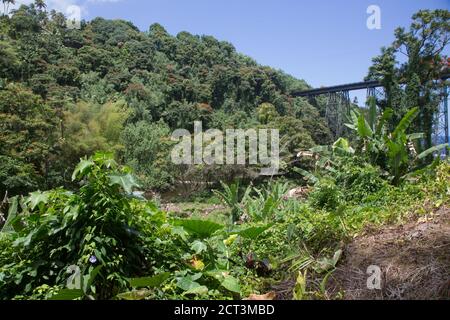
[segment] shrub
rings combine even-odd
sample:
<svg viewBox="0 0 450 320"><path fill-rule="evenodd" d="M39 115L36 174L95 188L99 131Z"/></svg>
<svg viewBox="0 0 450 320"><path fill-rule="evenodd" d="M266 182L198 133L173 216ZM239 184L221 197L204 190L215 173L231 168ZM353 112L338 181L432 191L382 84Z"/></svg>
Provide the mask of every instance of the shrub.
<svg viewBox="0 0 450 320"><path fill-rule="evenodd" d="M23 209L13 221L14 231L1 243L8 246L8 237L14 237L13 249L1 254L0 278L1 298L11 298L18 293L31 295L34 289L44 284L65 286L68 270L73 267L81 272L81 278L91 279L85 291L99 298L110 298L127 284L126 277L138 275L152 266L150 247L145 245L147 240L141 232L145 229L147 235L151 235L152 226L157 226L154 213L156 209L149 203L131 199L127 196L136 185L127 168L118 166L109 154L98 153L93 158L81 160L73 175L74 180L81 181L83 185L76 194L60 189L47 192L35 192L19 203Z"/></svg>
<svg viewBox="0 0 450 320"><path fill-rule="evenodd" d="M314 189L310 196L310 200L313 207L320 209L333 210L338 208L342 200L343 196L342 192L336 184L334 180L330 178L324 178L316 184Z"/></svg>
<svg viewBox="0 0 450 320"><path fill-rule="evenodd" d="M381 190L382 188L386 186L386 182L381 177L382 174L380 170L368 164L356 165L351 163L341 167L336 176L336 184L340 187L345 190L344 196L347 201L354 201L358 202L363 200L366 197Z"/></svg>
<svg viewBox="0 0 450 320"><path fill-rule="evenodd" d="M245 200L245 204L246 212L253 222L260 222L262 221L267 223L275 221L278 217L280 213L280 206L283 200L284 195L285 196L289 189L288 183L275 182L271 182L266 185L260 189L254 188L255 196L248 196Z"/></svg>
<svg viewBox="0 0 450 320"><path fill-rule="evenodd" d="M122 140L125 146L124 155L125 162L134 169L138 177L144 188L149 189L163 189L167 188L173 183L174 177L173 171L174 171L170 157L170 151L173 144L170 140L170 128L162 121L155 123L148 123L144 121L140 121L139 123L127 125L122 133Z"/></svg>

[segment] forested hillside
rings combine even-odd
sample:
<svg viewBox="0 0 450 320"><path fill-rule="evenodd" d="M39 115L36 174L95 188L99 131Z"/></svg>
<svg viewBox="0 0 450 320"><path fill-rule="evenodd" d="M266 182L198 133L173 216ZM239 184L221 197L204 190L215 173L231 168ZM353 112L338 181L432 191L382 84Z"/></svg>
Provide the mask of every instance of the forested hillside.
<svg viewBox="0 0 450 320"><path fill-rule="evenodd" d="M97 18L81 24L81 29L68 29L63 14L46 10L45 1L38 0L0 18L0 300L158 300L387 299L450 299L450 222L450 146L433 141L433 126L449 82L446 75L450 62L445 53L450 42L449 10L422 10L413 15L410 27L396 29L393 42L374 58L367 79L378 80L384 88L384 97L370 96L364 109L352 105L343 115L346 129L340 137L333 137L324 118L327 113L320 97L313 105L301 98L292 98L290 92L309 88L305 82L260 64L237 52L232 45L209 36L195 36L184 31L173 37L160 24L153 24L144 33L127 21ZM170 157L175 145L171 135L175 129L188 129L187 142L195 145L194 121L201 121L204 129L279 129L279 171L262 175L259 165L208 163L202 149L199 163L178 164ZM267 159L267 139L259 139L257 147L243 136L240 150L234 145L225 152L247 161L258 148L258 160ZM198 148L213 145L204 138ZM5 7L15 1L2 1Z"/></svg>
<svg viewBox="0 0 450 320"><path fill-rule="evenodd" d="M133 167L146 188L165 189L173 183L178 173L165 160L168 153L168 136L173 129L182 128L192 130L194 120L202 120L204 128L242 128L267 124L293 139L297 136L305 148L330 142L330 133L318 109L299 98L289 98L289 92L307 87L306 83L274 69L260 65L250 58L237 52L230 43L219 41L210 36L198 36L183 32L173 37L159 24L152 24L146 32L141 32L130 22L97 18L89 22L83 22L80 30L67 28L64 16L54 11L49 13L33 4L22 7L8 16L1 16L0 57L0 76L1 162L6 164L0 170L0 193L15 194L67 184L74 166L80 158L99 150L114 151L116 159ZM269 116L258 116L258 109Z"/></svg>

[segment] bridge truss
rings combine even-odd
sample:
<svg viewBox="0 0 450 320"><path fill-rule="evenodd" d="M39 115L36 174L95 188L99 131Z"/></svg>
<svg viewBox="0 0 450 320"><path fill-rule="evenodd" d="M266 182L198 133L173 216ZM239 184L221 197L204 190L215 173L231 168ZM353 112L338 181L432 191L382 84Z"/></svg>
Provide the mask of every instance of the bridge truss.
<svg viewBox="0 0 450 320"><path fill-rule="evenodd" d="M350 92L363 89L367 90L367 96L374 96L379 100L384 97L384 92L383 87L379 81L365 81L360 82L301 91L293 92L291 96L298 97L304 97L314 101L319 96L326 96L326 102L325 116L329 126L335 138L342 136L345 132L345 124L351 109L352 103L350 100ZM448 107L449 93L447 80L450 76L448 73L442 77L444 84L440 96L439 109L435 116L433 130L434 134L432 142L436 145L445 143L449 144L449 112Z"/></svg>
<svg viewBox="0 0 450 320"><path fill-rule="evenodd" d="M437 145L445 143L449 144L449 112L448 108L449 100L449 96L448 87L446 84L442 89L440 98L439 109L435 116L434 122L434 126L433 130L434 134L433 140L433 144Z"/></svg>

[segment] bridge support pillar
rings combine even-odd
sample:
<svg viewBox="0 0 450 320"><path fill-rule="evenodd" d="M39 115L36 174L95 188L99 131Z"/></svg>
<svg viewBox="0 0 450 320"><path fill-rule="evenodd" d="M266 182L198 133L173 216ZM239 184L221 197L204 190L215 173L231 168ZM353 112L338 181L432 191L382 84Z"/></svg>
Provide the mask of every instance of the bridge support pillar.
<svg viewBox="0 0 450 320"><path fill-rule="evenodd" d="M341 92L332 92L328 93L327 97L326 108L326 118L334 138L336 139L342 136L345 132L345 123L347 120L350 113L351 105L349 91L343 91Z"/></svg>
<svg viewBox="0 0 450 320"><path fill-rule="evenodd" d="M435 116L434 125L434 132L433 145L445 144L443 143L449 144L449 134L450 136L449 127L449 112L448 108L449 102L449 97L448 86L444 85L442 89L441 98L439 105L439 109ZM446 155L449 152L446 150Z"/></svg>

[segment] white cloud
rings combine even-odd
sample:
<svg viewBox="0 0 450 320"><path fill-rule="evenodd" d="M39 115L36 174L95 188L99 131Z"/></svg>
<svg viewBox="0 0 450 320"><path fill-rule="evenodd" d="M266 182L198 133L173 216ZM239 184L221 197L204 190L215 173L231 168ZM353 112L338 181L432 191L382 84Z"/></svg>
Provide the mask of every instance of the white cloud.
<svg viewBox="0 0 450 320"><path fill-rule="evenodd" d="M67 14L69 9L74 6L78 6L82 14L85 15L87 14L89 4L100 3L113 3L118 2L123 0L46 0L47 8L49 10L54 10L64 13L62 14ZM34 2L34 0L16 0L16 4L9 9L16 9L23 4L28 5Z"/></svg>
<svg viewBox="0 0 450 320"><path fill-rule="evenodd" d="M76 5L82 7L81 2L83 1L75 0L46 0L47 9L50 10L55 10L64 13L66 13L67 9L71 6ZM26 4L24 5L28 5L34 2L34 0L17 0L15 5L10 8L17 9L21 5Z"/></svg>

